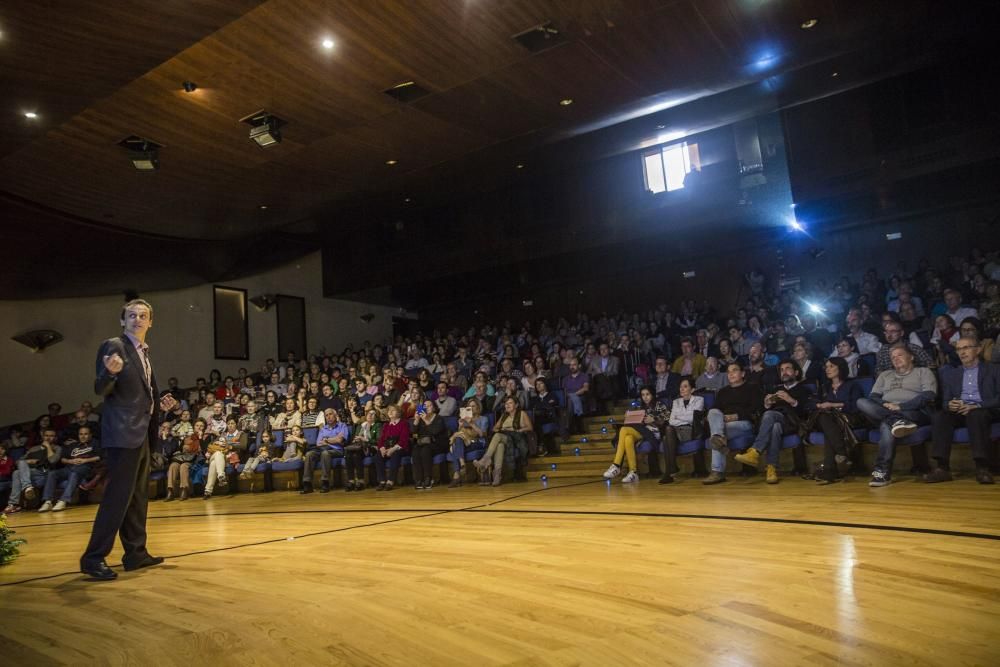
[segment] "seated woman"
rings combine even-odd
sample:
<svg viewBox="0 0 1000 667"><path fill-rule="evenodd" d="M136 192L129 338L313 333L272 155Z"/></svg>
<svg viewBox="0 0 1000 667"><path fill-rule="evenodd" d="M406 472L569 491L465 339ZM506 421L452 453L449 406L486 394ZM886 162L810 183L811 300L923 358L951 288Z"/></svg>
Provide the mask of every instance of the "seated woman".
<svg viewBox="0 0 1000 667"><path fill-rule="evenodd" d="M449 445L452 458L453 476L449 488L461 486L465 478L466 466L465 454L467 449L485 448L485 436L489 427L489 419L482 414L482 410L478 400L470 399L465 406L469 411L469 417L463 417L461 410L456 432L451 436Z"/></svg>
<svg viewBox="0 0 1000 667"><path fill-rule="evenodd" d="M417 407L411 431L413 435L412 449L413 473L416 489L430 489L434 486L433 473L433 456L445 453L448 449L448 433L443 418L437 414L437 406L433 401L425 400L423 404Z"/></svg>
<svg viewBox="0 0 1000 667"><path fill-rule="evenodd" d="M193 433L193 426L191 420L191 414L190 410L182 410L179 420L175 423L173 425L170 432L171 436L181 442Z"/></svg>
<svg viewBox="0 0 1000 667"><path fill-rule="evenodd" d="M212 497L216 484L224 488L229 486L226 474L227 456L234 451L224 436L220 436L210 443L205 453L208 466L203 499L207 500Z"/></svg>
<svg viewBox="0 0 1000 667"><path fill-rule="evenodd" d="M226 429L222 435L230 449L233 452L241 459L245 458L248 448L247 434L238 428L238 421L236 417L230 416L226 422ZM235 463L239 461L229 461Z"/></svg>
<svg viewBox="0 0 1000 667"><path fill-rule="evenodd" d="M537 372L537 368L530 359L525 359L522 365L523 375L521 382L523 390L530 397L536 396L536 381L544 376Z"/></svg>
<svg viewBox="0 0 1000 667"><path fill-rule="evenodd" d="M379 441L382 424L376 420L376 414L374 410L368 410L360 424L355 426L351 442L345 448L346 492L361 491L365 489L364 457L375 455L376 446Z"/></svg>
<svg viewBox="0 0 1000 667"><path fill-rule="evenodd" d="M360 404L356 396L351 396L347 398L346 405L341 413L339 413L341 417L341 421L350 422L354 428L358 426L365 420L366 408ZM366 405L371 405L371 401Z"/></svg>
<svg viewBox="0 0 1000 667"><path fill-rule="evenodd" d="M534 391L529 403L529 408L533 413L536 437L539 444L540 456L554 455L559 456L559 447L558 440L551 433L543 433L543 427L550 424L560 425L559 411L560 407L558 401L554 395L549 392L547 379L538 376L534 383Z"/></svg>
<svg viewBox="0 0 1000 667"><path fill-rule="evenodd" d="M410 432L408 422L404 421L399 406L393 405L388 408L389 421L382 427L379 437L377 450L374 459L378 482L377 491L389 491L393 490L402 456L410 454Z"/></svg>
<svg viewBox="0 0 1000 667"><path fill-rule="evenodd" d="M281 462L286 462L298 460L302 458L307 445L302 427L295 424L285 436L283 442L283 451L277 460Z"/></svg>
<svg viewBox="0 0 1000 667"><path fill-rule="evenodd" d="M720 371L724 373L729 364L736 362L736 357L733 353L732 344L730 340L726 338L721 338L718 345L719 349L718 363Z"/></svg>
<svg viewBox="0 0 1000 667"><path fill-rule="evenodd" d="M696 430L696 420L705 409L703 396L693 395L694 388L690 377L682 377L679 384L679 397L673 401L668 421L664 428L665 472L659 483L664 484L673 483L676 469L676 457L679 444L694 439Z"/></svg>
<svg viewBox="0 0 1000 667"><path fill-rule="evenodd" d="M863 390L859 383L848 378L849 368L845 359L838 357L830 357L824 364L825 381L821 383L815 406L815 410L805 424L807 430L819 430L823 433L825 442L823 468L816 477L816 481L821 484L829 484L838 481L841 477L838 470L838 464L845 464L849 466L857 451L857 441L852 429L864 426L864 420L857 408L857 400L863 397Z"/></svg>
<svg viewBox="0 0 1000 667"><path fill-rule="evenodd" d="M504 459L512 457L515 469L514 474L515 480L523 474L522 469L527 457L528 449L527 434L533 432L533 426L530 417L526 411L522 411L520 404L514 396L508 396L504 403L504 412L496 422L491 440L483 457L474 463L480 474L480 484L498 486L502 483Z"/></svg>
<svg viewBox="0 0 1000 667"><path fill-rule="evenodd" d="M807 342L795 344L792 350L792 359L798 363L801 373L802 382L811 383L819 383L823 376L823 370L821 365L812 359L812 355L813 351L812 346Z"/></svg>
<svg viewBox="0 0 1000 667"><path fill-rule="evenodd" d="M427 368L422 368L418 371L417 380L417 385L422 391L426 395L435 390L434 382L430 372L429 372Z"/></svg>
<svg viewBox="0 0 1000 667"><path fill-rule="evenodd" d="M852 336L848 335L840 339L836 344L836 356L843 359L847 363L849 371L848 377L852 379L858 377L860 357L856 341Z"/></svg>
<svg viewBox="0 0 1000 667"><path fill-rule="evenodd" d="M512 377L508 377L503 379L495 396L495 409L498 417L504 409L504 404L507 397L514 397L518 404L522 410L527 408L527 396L516 379Z"/></svg>
<svg viewBox="0 0 1000 667"><path fill-rule="evenodd" d="M639 479L636 451L636 446L645 440L653 444L653 452L649 457L650 474L660 475L658 456L661 440L661 432L670 414L668 408L656 398L653 388L643 387L640 391L639 408L645 412L642 423L622 426L614 436L612 443L616 450L614 461L603 475L604 479L614 479L620 475L623 460L628 461L629 473L622 479L622 483L637 483ZM668 453L667 472L671 471L673 462Z"/></svg>
<svg viewBox="0 0 1000 667"><path fill-rule="evenodd" d="M270 418L270 426L272 431L289 429L293 426L301 426L301 413L297 410L296 400L293 398L287 398L284 402L284 410Z"/></svg>
<svg viewBox="0 0 1000 667"><path fill-rule="evenodd" d="M172 453L167 470L167 495L164 501L172 501L179 496L180 501L187 500L190 495L191 481L191 468L202 456L202 444L199 429L203 434L204 426L204 420L199 420L195 424L191 433L183 439L181 447Z"/></svg>
<svg viewBox="0 0 1000 667"><path fill-rule="evenodd" d="M268 463L271 457L271 452L270 450L273 445L272 435L270 431L265 429L260 435L260 442L254 455L248 459L240 475L240 479L246 480L251 478L259 466Z"/></svg>
<svg viewBox="0 0 1000 667"><path fill-rule="evenodd" d="M425 398L421 389L417 386L416 381L412 380L408 382L408 388L401 395L398 404L402 418L405 419L412 419L415 414L417 406L423 404Z"/></svg>

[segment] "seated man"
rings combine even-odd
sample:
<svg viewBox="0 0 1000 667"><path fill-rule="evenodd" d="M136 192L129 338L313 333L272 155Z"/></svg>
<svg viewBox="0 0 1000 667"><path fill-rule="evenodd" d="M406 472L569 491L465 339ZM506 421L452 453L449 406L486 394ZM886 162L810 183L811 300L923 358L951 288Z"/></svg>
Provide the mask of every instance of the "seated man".
<svg viewBox="0 0 1000 667"><path fill-rule="evenodd" d="M902 324L890 319L883 327L884 337L886 344L882 346L876 354L876 376L892 368L890 353L891 347L904 338L904 328ZM914 358L914 365L921 367L934 368L936 364L932 356L921 346L908 342L907 346Z"/></svg>
<svg viewBox="0 0 1000 667"><path fill-rule="evenodd" d="M571 417L578 420L585 412L584 402L589 397L590 379L588 375L580 371L580 365L577 357L571 357L569 363L569 374L562 381L562 385L568 404ZM573 432L577 429L569 429Z"/></svg>
<svg viewBox="0 0 1000 667"><path fill-rule="evenodd" d="M880 438L875 466L869 485L873 487L888 486L891 482L892 465L894 460L896 438L903 438L917 430L918 426L928 424L930 420L927 411L937 395L937 383L933 370L915 367L912 354L906 344L900 341L891 348L890 353L893 369L881 373L876 380L869 397L859 399L857 405L859 411L880 425Z"/></svg>
<svg viewBox="0 0 1000 667"><path fill-rule="evenodd" d="M979 360L981 345L977 338L963 335L956 344L955 349L962 363L961 367L945 366L941 369L941 398L943 409L933 414L933 456L937 464L932 472L924 476L925 481L931 483L951 481L950 464L950 454L954 429L963 425L968 429L972 455L976 465L976 481L982 484L993 484L994 480L989 470L991 444L990 433L992 421L1000 419L1000 367Z"/></svg>
<svg viewBox="0 0 1000 667"><path fill-rule="evenodd" d="M315 445L308 448L304 457L304 466L302 486L300 493L312 493L312 473L318 458L321 468L321 493L327 493L330 489L330 478L332 467L332 459L344 456L349 432L347 425L339 421L336 411L328 408L324 414L324 424L319 430Z"/></svg>
<svg viewBox="0 0 1000 667"><path fill-rule="evenodd" d="M763 403L765 409L756 438L751 448L734 457L738 462L755 467L759 464L759 453L767 449L766 483L771 484L779 483L777 468L784 435L795 432L800 422L804 421L808 415L807 407L812 393L807 386L800 383L801 369L794 360L789 359L781 362L778 368L780 383L774 392L764 396Z"/></svg>
<svg viewBox="0 0 1000 667"><path fill-rule="evenodd" d="M591 360L587 371L593 386L593 393L599 401L606 401L616 397L620 365L620 361L617 357L610 354L610 346L603 341L599 347L597 356Z"/></svg>
<svg viewBox="0 0 1000 667"><path fill-rule="evenodd" d="M436 391L432 399L435 402L438 414L443 417L449 417L455 415L458 408L456 399L448 393L448 383L444 380L440 380L436 386Z"/></svg>
<svg viewBox="0 0 1000 667"><path fill-rule="evenodd" d="M655 374L653 378L653 385L656 398L665 404L670 405L679 395L679 391L680 375L670 371L668 362L666 357L662 355L658 355L655 360L654 367Z"/></svg>
<svg viewBox="0 0 1000 667"><path fill-rule="evenodd" d="M704 372L705 364L705 357L695 351L693 342L690 337L683 337L680 342L682 354L674 362L671 368L672 373L676 373L680 376L689 376L695 379Z"/></svg>
<svg viewBox="0 0 1000 667"><path fill-rule="evenodd" d="M719 371L719 362L717 358L713 356L708 356L706 360L705 372L697 378L695 385L696 390L715 392L727 384L727 376Z"/></svg>
<svg viewBox="0 0 1000 667"><path fill-rule="evenodd" d="M745 382L746 371L739 361L729 365L727 369L728 385L717 392L714 407L709 410L707 417L710 432L711 460L711 474L701 483L710 485L726 481L725 473L728 438L753 434L753 417L763 403L763 394L759 384Z"/></svg>
<svg viewBox="0 0 1000 667"><path fill-rule="evenodd" d="M771 322L769 331L765 339L766 350L768 354L782 356L786 356L790 355L792 346L794 342L794 337L789 335L786 330L786 325L784 321L780 319L776 319Z"/></svg>
<svg viewBox="0 0 1000 667"><path fill-rule="evenodd" d="M756 341L751 344L747 359L746 374L746 381L750 383L759 385L762 389L774 386L779 380L775 367L765 366L763 345L760 341Z"/></svg>
<svg viewBox="0 0 1000 667"><path fill-rule="evenodd" d="M8 514L21 511L21 499L22 493L26 500L33 500L35 496L35 488L44 486L48 470L59 466L62 456L62 448L56 444L57 434L55 428L46 428L42 434L42 442L28 450L16 463L11 480L11 492L4 513Z"/></svg>
<svg viewBox="0 0 1000 667"><path fill-rule="evenodd" d="M67 441L62 448L61 467L51 469L47 473L39 512L54 511L63 511L71 501L74 493L79 484L90 477L95 463L101 459L89 425L78 428L76 440ZM64 491L54 506L53 501L58 483L66 480Z"/></svg>

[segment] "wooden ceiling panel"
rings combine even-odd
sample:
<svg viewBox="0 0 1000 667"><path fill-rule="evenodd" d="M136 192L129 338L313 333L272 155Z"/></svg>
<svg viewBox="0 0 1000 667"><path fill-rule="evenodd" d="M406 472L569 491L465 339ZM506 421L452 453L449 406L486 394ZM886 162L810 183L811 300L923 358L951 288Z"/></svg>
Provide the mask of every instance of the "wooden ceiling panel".
<svg viewBox="0 0 1000 667"><path fill-rule="evenodd" d="M7 155L97 100L112 93L187 47L243 15L264 0L206 0L199 2L197 11L185 12L183 20L178 20L177 2L157 0L57 0L53 2L9 2L0 7L0 25L4 35L0 43L0 89L4 102L0 106L6 113L39 112L38 123L0 124L0 157Z"/></svg>

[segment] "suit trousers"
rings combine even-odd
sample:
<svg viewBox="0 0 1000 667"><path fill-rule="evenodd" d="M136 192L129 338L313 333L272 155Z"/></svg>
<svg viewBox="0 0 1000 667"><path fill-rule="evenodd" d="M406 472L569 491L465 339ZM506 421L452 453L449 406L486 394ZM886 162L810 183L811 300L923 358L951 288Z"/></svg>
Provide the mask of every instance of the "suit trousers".
<svg viewBox="0 0 1000 667"><path fill-rule="evenodd" d="M137 564L148 556L146 548L146 525L150 455L148 437L139 448L108 448L104 450L106 470L106 481L105 490L94 521L90 541L81 559L81 565L92 566L104 560L113 548L116 534L120 537L124 551L123 564Z"/></svg>

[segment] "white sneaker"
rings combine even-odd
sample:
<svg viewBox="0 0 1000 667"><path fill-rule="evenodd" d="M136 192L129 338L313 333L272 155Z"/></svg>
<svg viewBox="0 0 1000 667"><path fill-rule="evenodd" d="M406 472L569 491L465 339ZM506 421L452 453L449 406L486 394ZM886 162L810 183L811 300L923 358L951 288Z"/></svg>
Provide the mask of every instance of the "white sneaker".
<svg viewBox="0 0 1000 667"><path fill-rule="evenodd" d="M630 471L621 481L622 484L639 483L640 479L639 475L634 471Z"/></svg>
<svg viewBox="0 0 1000 667"><path fill-rule="evenodd" d="M891 432L894 438L900 438L905 437L915 432L918 428L916 424L907 420L897 420L891 427Z"/></svg>
<svg viewBox="0 0 1000 667"><path fill-rule="evenodd" d="M41 513L42 512L47 512L52 510L53 506L52 501L46 499L42 504L37 511Z"/></svg>
<svg viewBox="0 0 1000 667"><path fill-rule="evenodd" d="M603 474L603 479L613 479L619 476L621 472L619 466L612 464Z"/></svg>
<svg viewBox="0 0 1000 667"><path fill-rule="evenodd" d="M52 509L53 512L57 512L65 510L68 504L64 501L60 500L56 502L56 503Z"/></svg>

